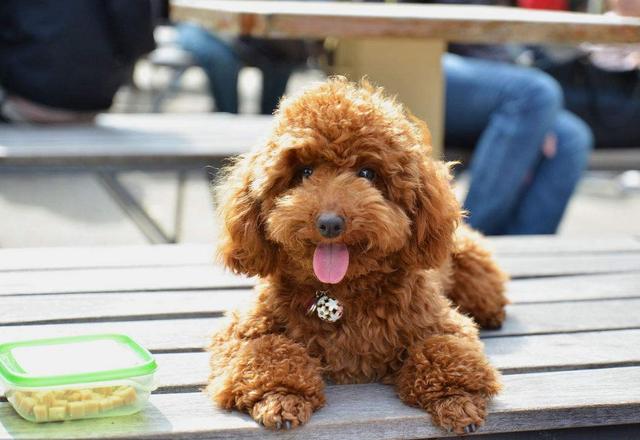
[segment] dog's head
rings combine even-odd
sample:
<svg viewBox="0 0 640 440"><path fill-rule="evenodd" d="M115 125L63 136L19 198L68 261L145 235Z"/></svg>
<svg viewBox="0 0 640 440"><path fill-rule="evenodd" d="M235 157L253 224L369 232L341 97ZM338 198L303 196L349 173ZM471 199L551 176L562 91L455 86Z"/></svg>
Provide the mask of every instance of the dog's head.
<svg viewBox="0 0 640 440"><path fill-rule="evenodd" d="M430 135L425 125L408 114L401 105L366 83L356 85L341 78L335 78L281 102L272 136L264 147L237 160L219 186L219 207L223 223L220 251L224 263L235 272L265 276L281 270L316 278L325 283L339 283L377 271L391 271L401 267L437 267L450 252L453 232L460 217L460 208L451 190L449 166L430 158Z"/></svg>

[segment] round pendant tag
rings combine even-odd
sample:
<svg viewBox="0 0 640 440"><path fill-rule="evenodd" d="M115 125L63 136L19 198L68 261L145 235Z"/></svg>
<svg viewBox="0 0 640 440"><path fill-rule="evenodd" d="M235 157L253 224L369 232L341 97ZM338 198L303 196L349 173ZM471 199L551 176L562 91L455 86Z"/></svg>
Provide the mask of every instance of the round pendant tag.
<svg viewBox="0 0 640 440"><path fill-rule="evenodd" d="M343 307L337 299L332 298L325 294L324 293L315 303L315 308L317 312L318 317L323 320L329 322L335 322L341 318L343 314Z"/></svg>

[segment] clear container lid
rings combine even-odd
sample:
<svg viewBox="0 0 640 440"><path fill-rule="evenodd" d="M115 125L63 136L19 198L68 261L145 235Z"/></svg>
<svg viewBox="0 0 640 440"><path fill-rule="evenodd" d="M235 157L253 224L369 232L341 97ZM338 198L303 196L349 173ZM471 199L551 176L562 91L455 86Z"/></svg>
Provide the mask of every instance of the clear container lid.
<svg viewBox="0 0 640 440"><path fill-rule="evenodd" d="M127 336L115 334L106 334L36 340L3 344L0 345L0 374L8 384L18 387L36 387L59 386L124 379L151 374L158 368L152 355L144 348Z"/></svg>

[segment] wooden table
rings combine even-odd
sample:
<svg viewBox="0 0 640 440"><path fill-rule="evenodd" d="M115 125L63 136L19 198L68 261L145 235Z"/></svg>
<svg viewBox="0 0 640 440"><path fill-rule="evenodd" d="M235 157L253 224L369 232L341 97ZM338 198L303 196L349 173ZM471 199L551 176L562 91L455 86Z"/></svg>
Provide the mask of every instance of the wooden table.
<svg viewBox="0 0 640 440"><path fill-rule="evenodd" d="M443 133L443 85L441 58L447 42L492 43L579 43L583 42L604 43L640 42L640 19L623 18L584 14L483 6L457 5L430 5L338 2L214 0L172 0L172 19L180 21L195 21L217 32L239 35L274 38L316 38L335 37L340 39L336 58L337 72L356 80L365 75L399 97L416 115L426 120L432 131L435 152L441 152Z"/></svg>
<svg viewBox="0 0 640 440"><path fill-rule="evenodd" d="M328 405L313 416L307 427L279 435L263 430L244 414L216 410L201 391L207 376L207 354L202 350L212 330L226 321L222 312L250 299L252 280L233 276L211 264L212 250L209 246L189 245L180 246L163 245L141 247L20 249L0 251L0 343L24 339L105 332L126 332L154 352L159 364L157 379L159 388L143 412L129 417L34 425L17 417L4 398L0 396L0 438L42 438L103 437L148 438L298 438L302 439L371 438L431 438L446 435L432 426L427 414L401 404L390 387L376 384L328 387ZM483 434L506 432L571 428L553 438L578 438L587 432L572 428L586 427L592 432L630 435L640 429L640 242L638 237L578 239L536 237L492 239L500 262L514 276L509 288L508 317L502 330L482 332L489 358L504 374L505 391L491 404L487 425L479 432ZM608 425L636 424L617 428Z"/></svg>

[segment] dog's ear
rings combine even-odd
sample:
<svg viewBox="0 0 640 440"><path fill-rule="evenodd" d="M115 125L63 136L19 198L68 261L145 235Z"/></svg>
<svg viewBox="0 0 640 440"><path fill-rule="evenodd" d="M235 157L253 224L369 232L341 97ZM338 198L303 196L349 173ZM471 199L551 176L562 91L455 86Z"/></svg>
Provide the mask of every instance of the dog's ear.
<svg viewBox="0 0 640 440"><path fill-rule="evenodd" d="M258 275L263 277L272 273L276 265L276 252L275 245L269 242L265 237L263 222L261 218L261 203L255 187L254 177L255 156L249 155L238 158L233 165L223 172L215 191L218 208L218 217L221 221L218 248L218 253L224 265L236 273L240 273L252 276Z"/></svg>
<svg viewBox="0 0 640 440"><path fill-rule="evenodd" d="M407 212L412 220L412 236L408 245L401 256L405 265L432 268L440 266L450 254L453 246L453 235L461 219L462 212L451 186L452 179L450 169L451 165L431 158L430 134L424 122L411 118L415 125L420 130L423 144L416 152L415 175L416 186L414 184L412 202Z"/></svg>

